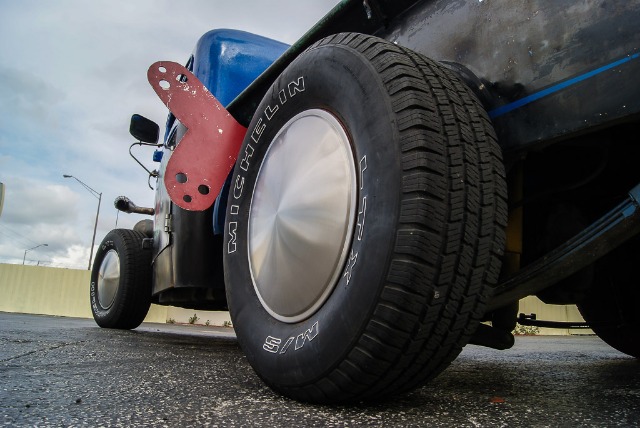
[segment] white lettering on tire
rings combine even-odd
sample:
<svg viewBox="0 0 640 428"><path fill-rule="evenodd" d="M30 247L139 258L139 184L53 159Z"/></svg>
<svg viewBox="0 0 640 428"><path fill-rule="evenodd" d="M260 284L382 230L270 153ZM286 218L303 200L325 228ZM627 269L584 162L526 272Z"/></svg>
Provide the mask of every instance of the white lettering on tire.
<svg viewBox="0 0 640 428"><path fill-rule="evenodd" d="M292 336L287 338L283 346L279 347L283 339L268 335L263 344L263 349L268 352L275 354L279 352L280 355L285 354L290 348L291 345L295 340L294 351L298 351L304 347L306 343L313 341L319 335L319 323L317 320L310 328L296 336Z"/></svg>

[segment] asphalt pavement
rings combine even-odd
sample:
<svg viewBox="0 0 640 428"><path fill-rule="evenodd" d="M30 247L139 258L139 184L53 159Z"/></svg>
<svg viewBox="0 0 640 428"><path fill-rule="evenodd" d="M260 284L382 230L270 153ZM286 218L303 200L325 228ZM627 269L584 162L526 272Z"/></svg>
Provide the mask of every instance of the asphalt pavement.
<svg viewBox="0 0 640 428"><path fill-rule="evenodd" d="M99 329L92 320L0 313L0 425L23 427L41 426L204 427L417 427L428 426L459 427L640 427L640 361L618 352L594 336L547 336L517 337L515 347L504 352L469 345L447 370L429 384L411 393L374 405L326 406L304 404L282 397L266 387L249 366L236 342L232 329L164 324L144 324L133 332Z"/></svg>

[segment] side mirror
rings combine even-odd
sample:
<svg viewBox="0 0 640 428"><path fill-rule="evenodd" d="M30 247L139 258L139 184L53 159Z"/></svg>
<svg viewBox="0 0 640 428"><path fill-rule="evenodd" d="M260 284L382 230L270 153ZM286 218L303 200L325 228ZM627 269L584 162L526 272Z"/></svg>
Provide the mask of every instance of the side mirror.
<svg viewBox="0 0 640 428"><path fill-rule="evenodd" d="M131 118L130 128L130 132L133 137L142 142L152 144L157 144L159 137L159 126L154 122L138 114L134 114Z"/></svg>

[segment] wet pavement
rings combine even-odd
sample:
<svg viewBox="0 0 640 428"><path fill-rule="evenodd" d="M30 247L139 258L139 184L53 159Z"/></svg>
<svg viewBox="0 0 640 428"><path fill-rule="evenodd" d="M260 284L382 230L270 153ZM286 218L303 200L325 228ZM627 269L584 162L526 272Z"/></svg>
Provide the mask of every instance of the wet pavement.
<svg viewBox="0 0 640 428"><path fill-rule="evenodd" d="M21 426L226 427L262 426L275 427L405 427L432 426L455 427L640 427L640 361L620 353L593 336L551 337L517 337L515 347L507 352L468 346L446 371L425 387L380 404L349 406L321 406L298 403L278 395L265 386L251 369L238 346L232 329L162 324L145 324L133 331L100 330L91 320L0 313L0 426Z"/></svg>

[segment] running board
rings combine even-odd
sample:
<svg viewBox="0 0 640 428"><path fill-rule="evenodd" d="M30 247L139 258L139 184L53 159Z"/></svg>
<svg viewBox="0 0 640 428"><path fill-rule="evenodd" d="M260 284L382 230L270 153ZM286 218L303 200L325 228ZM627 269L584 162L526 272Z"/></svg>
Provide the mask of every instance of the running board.
<svg viewBox="0 0 640 428"><path fill-rule="evenodd" d="M623 202L580 233L541 258L508 277L495 288L493 297L489 303L487 312L503 307L510 303L535 294L583 269L622 244L640 232L640 183L629 192L628 196Z"/></svg>

